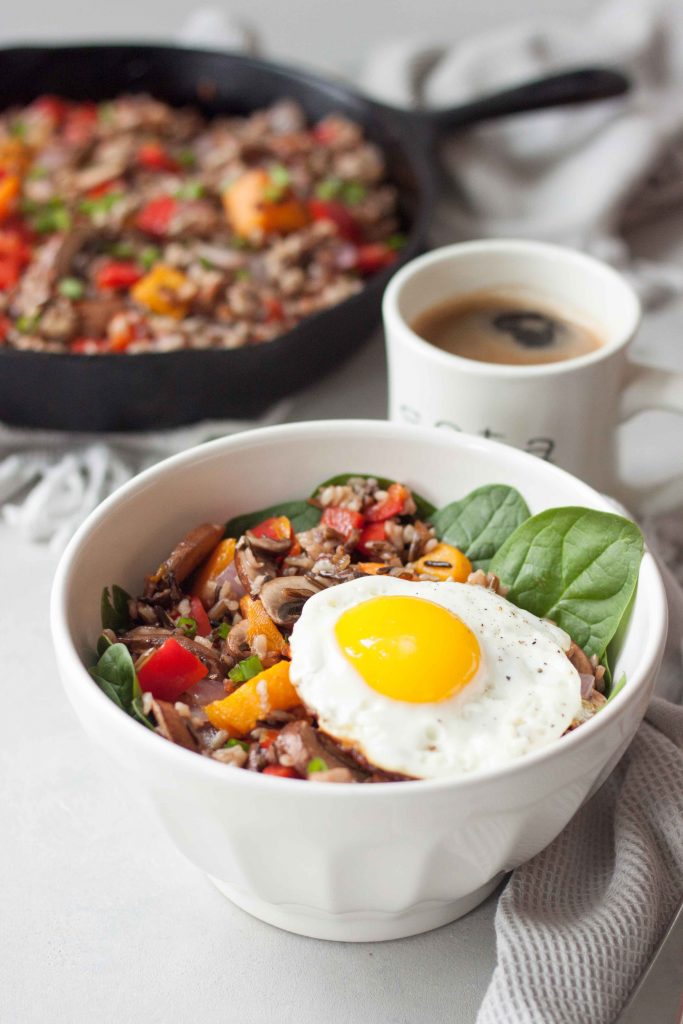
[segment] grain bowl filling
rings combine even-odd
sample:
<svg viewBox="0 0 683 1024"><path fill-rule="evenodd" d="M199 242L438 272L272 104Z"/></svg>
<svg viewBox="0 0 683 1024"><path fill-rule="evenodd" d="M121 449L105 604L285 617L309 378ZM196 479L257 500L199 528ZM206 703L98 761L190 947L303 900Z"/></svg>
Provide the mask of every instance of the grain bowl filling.
<svg viewBox="0 0 683 1024"><path fill-rule="evenodd" d="M595 715L625 683L611 679L615 638L625 624L635 590L644 545L638 527L620 516L579 507L553 508L532 516L522 496L511 486L490 483L439 509L402 482L346 472L321 484L307 497L192 529L145 580L140 597L132 597L116 584L102 593L102 627L91 676L120 709L167 740L230 767L292 779L340 783L369 783L457 777L510 764L527 753L548 746Z"/></svg>
<svg viewBox="0 0 683 1024"><path fill-rule="evenodd" d="M0 344L17 349L80 354L161 352L179 349L234 348L273 340L311 314L337 304L362 289L365 278L393 264L405 240L399 230L396 189L388 182L383 152L365 137L360 124L333 114L311 125L296 102L285 99L247 116L203 116L198 109L172 107L147 95L123 95L104 103L76 102L45 94L23 108L11 108L0 115Z"/></svg>

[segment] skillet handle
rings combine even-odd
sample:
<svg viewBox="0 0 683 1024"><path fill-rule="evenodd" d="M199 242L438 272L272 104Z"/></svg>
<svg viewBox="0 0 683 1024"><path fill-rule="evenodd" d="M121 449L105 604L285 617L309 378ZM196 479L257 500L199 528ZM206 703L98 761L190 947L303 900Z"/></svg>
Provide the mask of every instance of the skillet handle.
<svg viewBox="0 0 683 1024"><path fill-rule="evenodd" d="M432 130L440 134L462 128L474 123L518 113L612 98L622 95L630 90L631 84L628 78L620 72L606 68L585 68L545 77L456 107L420 112L420 119L430 121Z"/></svg>

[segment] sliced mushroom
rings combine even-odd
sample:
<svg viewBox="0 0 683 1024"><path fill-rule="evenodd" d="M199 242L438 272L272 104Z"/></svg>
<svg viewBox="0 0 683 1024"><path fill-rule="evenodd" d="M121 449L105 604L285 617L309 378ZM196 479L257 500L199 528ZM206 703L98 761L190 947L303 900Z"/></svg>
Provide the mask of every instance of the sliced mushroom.
<svg viewBox="0 0 683 1024"><path fill-rule="evenodd" d="M294 768L300 775L306 777L308 773L308 766L312 760L319 759L325 763L327 771L342 768L349 772L349 781L363 779L362 771L353 767L344 759L341 751L337 752L333 744L325 738L307 721L300 720L288 724L281 729L274 741L273 746L279 762Z"/></svg>
<svg viewBox="0 0 683 1024"><path fill-rule="evenodd" d="M308 776L309 781L321 783L349 783L357 781L356 777L352 773L350 769L346 767L338 767L323 771L315 772Z"/></svg>
<svg viewBox="0 0 683 1024"><path fill-rule="evenodd" d="M121 298L107 296L82 299L74 305L79 318L81 332L88 337L102 337L106 332L109 323L116 313L125 308Z"/></svg>
<svg viewBox="0 0 683 1024"><path fill-rule="evenodd" d="M567 652L567 656L577 671L581 675L589 675L594 678L595 670L590 660L580 646L572 641L570 648Z"/></svg>
<svg viewBox="0 0 683 1024"><path fill-rule="evenodd" d="M198 751L198 744L188 727L187 720L181 716L173 704L165 701L153 700L151 704L151 712L156 722L158 732L169 741L193 751Z"/></svg>
<svg viewBox="0 0 683 1024"><path fill-rule="evenodd" d="M264 584L260 592L260 597L264 607L270 617L277 625L289 629L293 628L301 613L302 607L306 600L321 589L320 585L304 576L276 577Z"/></svg>
<svg viewBox="0 0 683 1024"><path fill-rule="evenodd" d="M481 569L477 569L469 574L467 578L467 584L481 586L491 590L500 596L504 596L508 593L509 587L505 586L495 574L485 572Z"/></svg>
<svg viewBox="0 0 683 1024"><path fill-rule="evenodd" d="M177 583L182 583L200 564L210 553L223 536L224 528L222 524L205 523L197 527L185 536L176 546L168 557L159 567L156 573L147 578L145 596L153 594L160 581L172 575Z"/></svg>
<svg viewBox="0 0 683 1024"><path fill-rule="evenodd" d="M242 620L231 628L226 640L225 645L230 655L237 660L241 660L249 656L251 652L250 644L247 636L248 624L246 620Z"/></svg>
<svg viewBox="0 0 683 1024"><path fill-rule="evenodd" d="M171 635L180 644L201 660L209 670L209 678L223 678L224 674L218 652L213 648L193 640L177 632L153 626L138 626L123 634L120 639L128 648L133 655L138 656L153 648L159 648Z"/></svg>
<svg viewBox="0 0 683 1024"><path fill-rule="evenodd" d="M287 553L291 546L291 539L287 537L282 539L278 539L265 536L256 536L248 529L245 535L250 548L255 552L272 557L279 557Z"/></svg>
<svg viewBox="0 0 683 1024"><path fill-rule="evenodd" d="M234 560L235 568L240 581L247 592L254 598L259 595L263 586L277 575L277 568L275 562L270 558L254 550L245 538L241 538L236 548Z"/></svg>

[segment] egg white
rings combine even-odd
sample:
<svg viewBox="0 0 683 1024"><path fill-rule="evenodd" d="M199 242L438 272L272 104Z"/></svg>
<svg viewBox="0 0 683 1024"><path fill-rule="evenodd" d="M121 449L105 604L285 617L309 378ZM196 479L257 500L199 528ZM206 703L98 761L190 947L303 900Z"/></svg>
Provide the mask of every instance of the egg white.
<svg viewBox="0 0 683 1024"><path fill-rule="evenodd" d="M571 638L557 626L519 608L489 589L469 584L404 580L372 575L320 591L308 600L290 638L292 657L290 677L306 707L317 716L320 728L346 746L356 749L373 767L418 778L455 777L480 770L504 766L532 751L549 745L562 735L581 709L580 676L565 654ZM335 624L344 610L382 594L412 596L433 601L457 615L476 635L481 651L480 665L472 681L453 697L440 702L414 703L391 699L371 689L346 658L335 636Z"/></svg>

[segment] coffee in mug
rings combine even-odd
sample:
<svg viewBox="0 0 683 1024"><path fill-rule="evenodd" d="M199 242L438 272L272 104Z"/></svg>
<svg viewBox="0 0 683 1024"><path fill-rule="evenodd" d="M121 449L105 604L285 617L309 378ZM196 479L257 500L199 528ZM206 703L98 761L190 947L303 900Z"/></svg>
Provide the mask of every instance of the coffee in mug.
<svg viewBox="0 0 683 1024"><path fill-rule="evenodd" d="M537 298L501 291L487 289L443 301L421 312L411 323L413 331L431 344L454 355L483 362L513 365L528 365L552 363L583 356L599 348L602 340L595 326L577 314L561 311Z"/></svg>
<svg viewBox="0 0 683 1024"><path fill-rule="evenodd" d="M683 374L635 363L629 351L641 315L638 299L632 288L617 272L589 256L570 249L527 240L493 239L455 244L428 253L403 266L390 281L382 300L389 373L389 416L392 420L467 432L509 443L553 462L642 512L655 512L680 502L683 481L676 479L638 489L620 480L615 437L618 424L642 411L659 407L683 413ZM587 351L542 362L537 357L554 343L547 318L552 314L554 333L559 319L578 328L588 328ZM476 353L448 347L464 345L465 327L481 314L487 346ZM456 342L431 343L422 336L437 320L455 329ZM492 353L494 343L508 349L508 356L499 362ZM522 349L522 361L511 361L509 350Z"/></svg>

